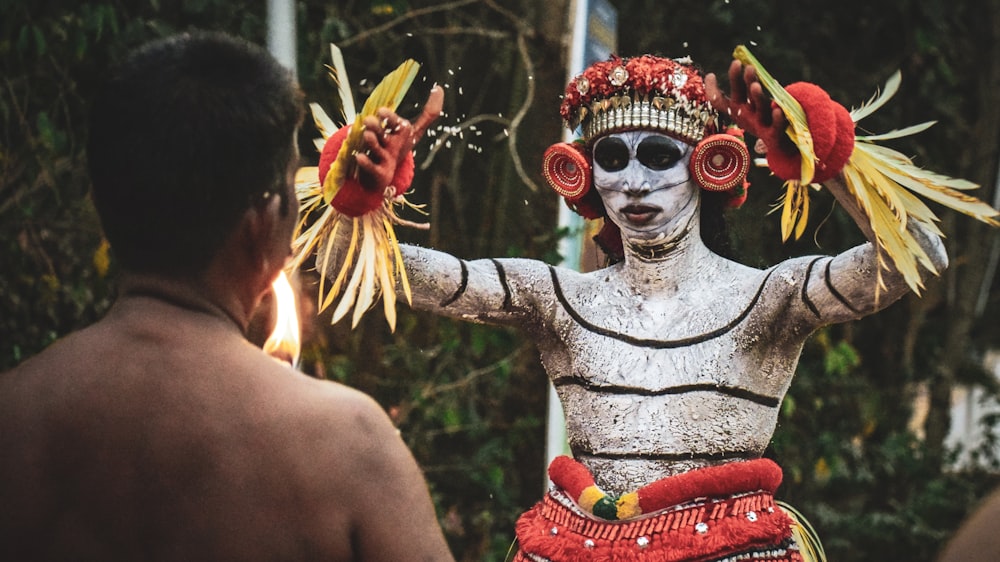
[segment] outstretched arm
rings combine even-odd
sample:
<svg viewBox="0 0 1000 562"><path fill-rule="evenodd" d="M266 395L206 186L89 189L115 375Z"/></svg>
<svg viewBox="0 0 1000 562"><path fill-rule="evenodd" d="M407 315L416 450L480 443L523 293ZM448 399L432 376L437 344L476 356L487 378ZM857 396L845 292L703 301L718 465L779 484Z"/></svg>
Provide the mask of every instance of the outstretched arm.
<svg viewBox="0 0 1000 562"><path fill-rule="evenodd" d="M545 263L536 260L512 258L464 260L440 251L403 245L402 252L413 291L413 308L464 320L528 328L542 324L541 314L545 302L538 295L551 295L551 275Z"/></svg>
<svg viewBox="0 0 1000 562"><path fill-rule="evenodd" d="M874 236L868 219L855 198L849 191L842 178L840 174L823 184L830 191L868 239L869 243L853 248L834 257L822 270L815 273L809 293L817 302L830 302L829 306L821 308L824 323L855 319L890 305L909 291L907 283L890 258L876 246ZM948 266L948 259L943 242L938 235L916 221L908 221L906 228L917 241L939 274ZM925 268L921 268L921 280L927 280L933 273ZM876 287L880 278L883 286Z"/></svg>
<svg viewBox="0 0 1000 562"><path fill-rule="evenodd" d="M823 183L870 241L837 255L811 264L802 294L814 322L821 324L844 321L860 317L889 305L907 292L907 284L892 262L878 246L868 218L855 197L848 189L839 173ZM705 81L707 97L719 111L727 114L740 126L757 138L756 149L760 154L775 150L793 154L799 154L785 132L789 125L782 110L770 101L759 80L755 68L734 60L729 69L730 93L728 97L723 94L713 74L707 75ZM907 227L938 272L947 267L947 257L940 237L916 221L909 221ZM921 269L922 278L926 279L932 273L926 269Z"/></svg>
<svg viewBox="0 0 1000 562"><path fill-rule="evenodd" d="M505 260L485 259L470 261L462 260L443 252L401 244L400 249L415 308L466 320L505 324L520 324L535 308L530 287L536 286L523 281L529 277L533 278L548 274L543 263L526 260ZM364 119L363 147L356 156L359 173L358 182L366 191L382 194L397 175L397 170L417 142L441 112L444 91L435 86L418 120L412 123L386 108L380 109L377 116ZM339 272L347 249L352 243L353 230L349 225L350 217L341 217L342 224L333 239L320 242L319 255L325 258L327 277L332 278ZM403 288L397 279L396 294L401 294Z"/></svg>

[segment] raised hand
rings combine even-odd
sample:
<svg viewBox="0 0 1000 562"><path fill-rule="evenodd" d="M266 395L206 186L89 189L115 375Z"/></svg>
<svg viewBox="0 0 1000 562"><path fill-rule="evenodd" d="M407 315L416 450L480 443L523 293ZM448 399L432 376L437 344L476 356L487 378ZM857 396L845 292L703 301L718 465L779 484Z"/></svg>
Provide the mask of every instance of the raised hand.
<svg viewBox="0 0 1000 562"><path fill-rule="evenodd" d="M757 138L756 151L763 154L770 148L778 147L792 153L797 152L785 133L788 124L782 110L771 102L759 80L755 68L734 59L729 68L730 96L725 96L719 87L715 73L710 73L705 76L705 85L706 95L711 104L721 113L728 115L736 125Z"/></svg>
<svg viewBox="0 0 1000 562"><path fill-rule="evenodd" d="M363 148L356 156L359 173L358 179L364 190L382 192L392 181L399 166L412 152L413 147L422 137L431 124L439 117L442 111L444 95L443 89L435 85L431 90L422 112L414 124L387 108L379 109L376 116L369 116L364 119Z"/></svg>

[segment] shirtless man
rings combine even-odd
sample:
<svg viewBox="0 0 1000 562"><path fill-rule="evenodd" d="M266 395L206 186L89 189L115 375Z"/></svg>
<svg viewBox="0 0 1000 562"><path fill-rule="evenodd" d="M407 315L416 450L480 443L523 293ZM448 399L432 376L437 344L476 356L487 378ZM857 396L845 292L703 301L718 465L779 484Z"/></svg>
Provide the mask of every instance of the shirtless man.
<svg viewBox="0 0 1000 562"><path fill-rule="evenodd" d="M712 253L703 240L702 213L721 212L702 208L710 197L695 181L689 163L697 143L718 130L718 111L732 114L739 125L776 145L787 125L780 111L773 113L753 70L734 63L730 71L731 97L722 96L712 76L706 81L689 62L644 57L598 62L568 85L562 115L572 126L581 125L584 154L592 163L592 180L582 180L591 197L577 197L572 185L559 192L575 194L571 206L582 214L607 218L622 260L606 268L586 274L528 259L464 260L430 249L404 245L403 254L416 308L466 320L516 326L529 332L565 409L568 440L575 459L558 458L549 469L555 488L518 522L519 561L598 559L734 559L801 560L800 546L791 537L794 522L774 504L773 493L781 479L780 468L761 458L775 429L781 403L793 377L804 341L821 326L857 319L890 305L909 290L896 270L882 271L884 286L876 298L877 252L870 242L836 255L793 258L762 271ZM369 175L391 178L395 155L426 127L425 116L414 127L390 112L366 122L366 156L358 156L359 167ZM910 228L938 272L948 265L941 240L912 222ZM826 186L872 240L858 207L832 169ZM571 176L587 166L575 164L562 170ZM427 105L441 104L437 91Z"/></svg>
<svg viewBox="0 0 1000 562"><path fill-rule="evenodd" d="M122 271L119 298L101 322L62 339L0 378L0 560L322 560L451 561L422 474L391 421L371 398L339 384L311 379L263 353L243 337L253 311L288 258L297 209L292 180L298 161L295 135L302 116L301 94L288 73L261 48L213 33L172 37L141 48L120 68L97 99L92 118L89 154L95 204Z"/></svg>

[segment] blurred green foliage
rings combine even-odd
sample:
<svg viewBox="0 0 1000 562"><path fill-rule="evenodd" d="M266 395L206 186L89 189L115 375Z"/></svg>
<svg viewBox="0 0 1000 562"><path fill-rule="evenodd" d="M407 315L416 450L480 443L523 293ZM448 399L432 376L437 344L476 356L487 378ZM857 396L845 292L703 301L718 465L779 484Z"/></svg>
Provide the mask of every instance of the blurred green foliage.
<svg viewBox="0 0 1000 562"><path fill-rule="evenodd" d="M983 351L998 344L998 290L986 291L982 307L973 306L982 287L997 284L986 267L996 233L942 212L953 267L929 285L922 299L909 298L864 321L824 329L807 343L768 454L786 469L782 496L814 522L832 560L929 559L997 477L986 469L950 470L954 452L943 448L940 431L910 426L914 401L923 386L943 393L962 381L997 387L979 366ZM563 42L566 3L519 0L348 0L337 2L298 0L298 75L309 100L337 116L340 102L328 74L329 42L341 44L357 101L406 56L424 65L400 112L413 115L433 81L446 87L446 111L433 135L451 141L433 154L425 142L417 150L418 171L410 200L427 205L431 229L400 233L411 243L430 245L461 257L522 256L557 262L556 200L544 188L538 171L542 150L563 134L556 110L565 79ZM97 80L110 63L145 40L192 27L225 30L262 43L266 34L265 3L227 0L77 1L0 0L0 253L0 371L14 366L61 336L98 318L113 298L114 257L109 255L89 201L85 168L86 108ZM1000 6L969 1L799 2L793 5L755 0L668 1L612 0L619 12L619 52L693 56L704 68L724 74L733 46L746 43L780 81L815 81L849 107L867 99L895 69L903 70L903 87L895 99L863 124L877 133L932 118L941 124L897 147L932 169L993 186L996 177L1000 116L994 100L1000 84ZM513 520L543 492L546 382L530 338L514 331L452 321L401 308L395 334L373 312L353 331L322 314L307 326L302 370L359 388L377 398L400 428L427 476L443 527L458 560L503 560L513 540ZM802 241L781 245L775 217L763 218L778 195L779 181L754 170L749 202L729 219L734 249L742 262L762 267L792 255L837 252L863 240L858 230L822 193L817 194L810 231ZM307 164L317 158L311 147L316 131L306 125L300 143ZM977 452L982 467L996 469L997 462L988 446ZM947 419L947 409L932 400L929 420ZM315 288L310 273L303 273L306 299ZM977 195L990 200L992 187Z"/></svg>
<svg viewBox="0 0 1000 562"><path fill-rule="evenodd" d="M84 148L87 129L87 109L93 89L109 64L131 48L152 38L190 27L222 28L261 41L265 28L263 9L257 2L212 2L207 0L179 2L33 2L22 0L0 0L0 124L0 244L4 257L0 289L0 368L6 370L51 343L56 337L94 321L109 304L112 293L108 257L95 213L89 201Z"/></svg>

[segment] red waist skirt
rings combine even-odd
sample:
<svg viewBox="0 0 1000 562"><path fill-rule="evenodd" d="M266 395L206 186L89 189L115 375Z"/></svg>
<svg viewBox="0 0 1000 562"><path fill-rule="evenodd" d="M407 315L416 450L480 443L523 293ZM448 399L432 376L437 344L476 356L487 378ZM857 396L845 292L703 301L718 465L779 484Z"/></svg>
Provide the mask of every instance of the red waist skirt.
<svg viewBox="0 0 1000 562"><path fill-rule="evenodd" d="M602 519L580 507L573 494L574 482L550 471L555 486L540 502L519 518L516 527L519 549L513 562L558 562L583 560L628 562L733 561L790 561L801 562L802 558L792 538L793 521L775 502L773 494L781 480L781 469L770 460L759 459L700 469L657 481L637 491L644 508L638 517L619 520ZM566 456L560 458L561 468L569 467L579 475L580 464L568 465ZM560 480L570 485L561 487Z"/></svg>

